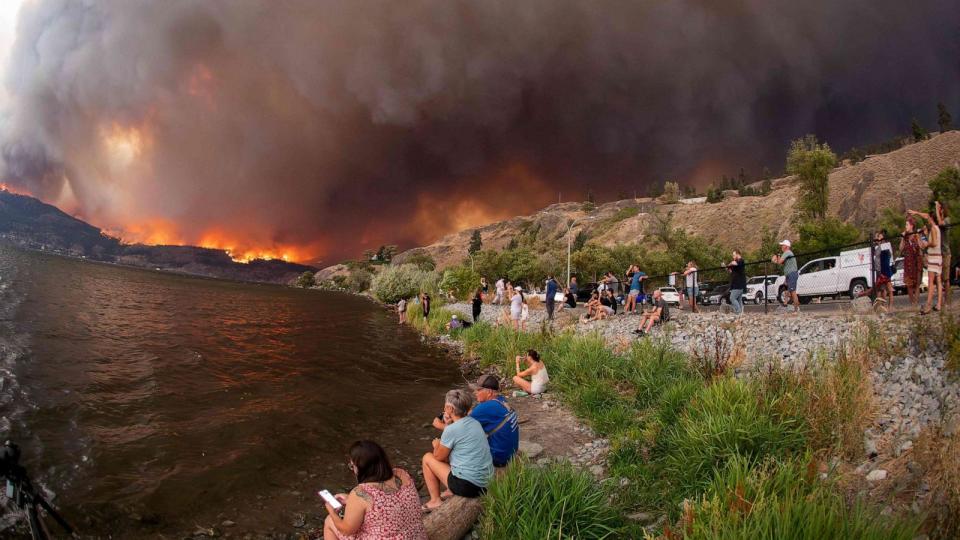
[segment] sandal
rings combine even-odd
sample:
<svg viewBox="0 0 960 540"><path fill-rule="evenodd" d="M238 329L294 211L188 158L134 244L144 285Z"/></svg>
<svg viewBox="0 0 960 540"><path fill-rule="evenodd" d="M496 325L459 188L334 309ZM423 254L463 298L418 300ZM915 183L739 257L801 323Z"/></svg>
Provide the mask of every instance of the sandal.
<svg viewBox="0 0 960 540"><path fill-rule="evenodd" d="M421 506L421 514L425 515L430 513L435 510L436 510L441 506L434 507L430 507L425 503L424 502Z"/></svg>

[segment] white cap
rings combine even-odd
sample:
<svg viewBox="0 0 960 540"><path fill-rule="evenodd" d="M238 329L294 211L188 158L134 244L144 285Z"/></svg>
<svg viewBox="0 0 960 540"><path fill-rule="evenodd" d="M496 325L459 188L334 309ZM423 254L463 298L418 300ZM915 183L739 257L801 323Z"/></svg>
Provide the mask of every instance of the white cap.
<svg viewBox="0 0 960 540"><path fill-rule="evenodd" d="M779 244L779 245L788 247L789 248L791 247L791 243L790 240L786 239L783 239Z"/></svg>
<svg viewBox="0 0 960 540"><path fill-rule="evenodd" d="M452 319L458 319L458 317L455 313L453 316L452 314Z"/></svg>
<svg viewBox="0 0 960 540"><path fill-rule="evenodd" d="M522 287L518 286L517 286L513 289L518 292L522 291Z"/></svg>

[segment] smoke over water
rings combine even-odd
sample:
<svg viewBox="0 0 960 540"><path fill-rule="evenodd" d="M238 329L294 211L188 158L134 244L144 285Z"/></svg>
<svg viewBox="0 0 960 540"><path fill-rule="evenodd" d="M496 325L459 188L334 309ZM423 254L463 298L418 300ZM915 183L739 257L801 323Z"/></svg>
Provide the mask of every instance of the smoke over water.
<svg viewBox="0 0 960 540"><path fill-rule="evenodd" d="M52 202L128 239L162 243L192 243L229 248L239 254L263 254L330 263L383 243L411 244L430 241L457 228L530 211L557 199L582 199L588 188L602 198L632 192L668 177L708 184L701 171L779 168L788 140L811 131L839 148L882 140L905 130L913 116L933 128L937 100L960 112L960 11L953 0L809 2L763 0L639 1L565 0L483 1L431 0L391 1L133 0L36 0L23 4L5 83L9 97L0 128L3 182Z"/></svg>

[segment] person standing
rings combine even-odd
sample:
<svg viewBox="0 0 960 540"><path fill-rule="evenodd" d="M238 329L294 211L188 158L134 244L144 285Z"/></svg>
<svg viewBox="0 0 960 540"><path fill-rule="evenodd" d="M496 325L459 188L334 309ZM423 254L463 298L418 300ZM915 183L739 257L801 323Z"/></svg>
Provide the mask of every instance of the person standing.
<svg viewBox="0 0 960 540"><path fill-rule="evenodd" d="M645 279L645 274L639 270L638 265L632 265L627 273L630 285L629 291L624 308L624 313L634 313L637 308L637 303L642 293L642 280Z"/></svg>
<svg viewBox="0 0 960 540"><path fill-rule="evenodd" d="M909 302L913 307L919 304L918 288L920 284L922 269L922 263L921 250L918 233L915 229L917 220L912 216L908 216L905 222L905 228L901 235L899 250L903 259L903 274L904 284L907 289Z"/></svg>
<svg viewBox="0 0 960 540"><path fill-rule="evenodd" d="M731 262L726 265L730 275L730 302L735 314L742 315L744 308L743 300L742 296L746 288L746 284L745 263L739 250L734 250Z"/></svg>
<svg viewBox="0 0 960 540"><path fill-rule="evenodd" d="M794 313L799 313L800 309L799 298L797 292L797 285L799 276L796 258L791 250L791 244L790 240L786 239L779 243L782 252L781 255L774 255L771 259L772 262L783 266L783 274L785 277L785 283L791 299Z"/></svg>
<svg viewBox="0 0 960 540"><path fill-rule="evenodd" d="M428 319L431 305L431 299L429 293L422 293L421 305L424 319Z"/></svg>
<svg viewBox="0 0 960 540"><path fill-rule="evenodd" d="M921 315L931 311L940 311L943 296L942 269L943 264L942 247L939 224L928 215L908 209L908 214L920 216L927 220L929 231L927 241L921 240L920 247L926 250L926 263L928 275L927 301L924 308L920 310ZM934 290L936 290L936 301L934 305Z"/></svg>
<svg viewBox="0 0 960 540"><path fill-rule="evenodd" d="M552 275L549 275L546 281L545 294L545 303L548 320L553 320L554 316L555 302L555 298L558 288L558 284Z"/></svg>
<svg viewBox="0 0 960 540"><path fill-rule="evenodd" d="M478 323L482 309L483 303L484 293L482 287L477 289L472 300L472 319L474 323Z"/></svg>
<svg viewBox="0 0 960 540"><path fill-rule="evenodd" d="M406 320L407 300L401 297L397 304L397 311L399 319L399 324L405 324Z"/></svg>
<svg viewBox="0 0 960 540"><path fill-rule="evenodd" d="M521 320L523 304L524 304L521 289L518 285L513 291L510 301L510 316L514 330L520 331Z"/></svg>
<svg viewBox="0 0 960 540"><path fill-rule="evenodd" d="M501 305L503 302L505 290L505 285L504 278L500 277L496 282L495 285L495 297L493 301L494 304Z"/></svg>
<svg viewBox="0 0 960 540"><path fill-rule="evenodd" d="M691 260L687 263L687 267L683 272L685 279L686 292L691 310L694 313L699 313L699 310L697 306L698 282L698 270L695 262Z"/></svg>
<svg viewBox="0 0 960 540"><path fill-rule="evenodd" d="M481 277L480 284L480 288L482 292L483 298L484 300L488 296L489 290L489 286L485 277Z"/></svg>
<svg viewBox="0 0 960 540"><path fill-rule="evenodd" d="M570 278L570 282L568 287L571 293L575 296L578 294L578 284L576 276L571 276Z"/></svg>

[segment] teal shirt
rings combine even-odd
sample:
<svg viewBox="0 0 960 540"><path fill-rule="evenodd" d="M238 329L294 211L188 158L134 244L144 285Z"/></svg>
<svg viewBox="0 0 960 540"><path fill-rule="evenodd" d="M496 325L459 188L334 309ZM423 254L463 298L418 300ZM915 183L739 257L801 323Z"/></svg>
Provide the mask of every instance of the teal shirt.
<svg viewBox="0 0 960 540"><path fill-rule="evenodd" d="M798 270L797 261L794 255L790 249L782 254L782 259L784 259L783 268L784 275L787 275L793 272L797 272Z"/></svg>
<svg viewBox="0 0 960 540"><path fill-rule="evenodd" d="M459 478L470 482L479 487L487 487L494 472L492 458L488 442L482 426L478 421L471 417L467 416L447 426L442 433L440 441L442 445L450 450L449 460L452 474Z"/></svg>

